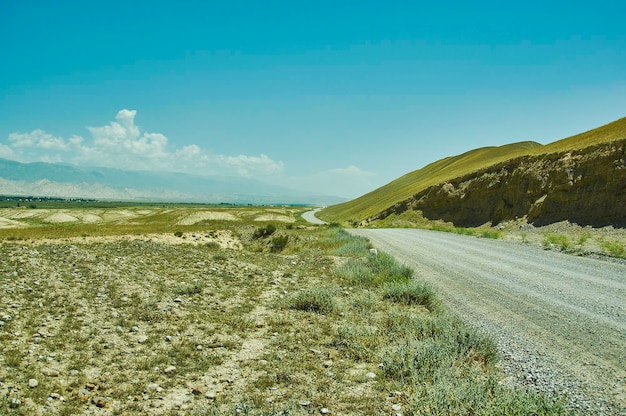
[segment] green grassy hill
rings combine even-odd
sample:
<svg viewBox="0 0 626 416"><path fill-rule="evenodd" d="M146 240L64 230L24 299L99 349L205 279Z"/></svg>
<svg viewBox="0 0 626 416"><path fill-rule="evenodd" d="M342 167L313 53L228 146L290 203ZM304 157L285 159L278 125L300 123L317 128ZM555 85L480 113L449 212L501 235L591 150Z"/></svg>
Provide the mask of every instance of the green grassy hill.
<svg viewBox="0 0 626 416"><path fill-rule="evenodd" d="M564 151L580 149L602 143L626 138L626 118L622 118L599 128L545 145L534 142L522 142L496 147L486 147L470 151L457 156L449 157L430 164L421 169L409 173L373 191L353 200L326 208L317 215L327 221L341 222L345 221L362 220L376 214L393 205L410 197L431 186L484 169L488 167L520 156L545 154Z"/></svg>

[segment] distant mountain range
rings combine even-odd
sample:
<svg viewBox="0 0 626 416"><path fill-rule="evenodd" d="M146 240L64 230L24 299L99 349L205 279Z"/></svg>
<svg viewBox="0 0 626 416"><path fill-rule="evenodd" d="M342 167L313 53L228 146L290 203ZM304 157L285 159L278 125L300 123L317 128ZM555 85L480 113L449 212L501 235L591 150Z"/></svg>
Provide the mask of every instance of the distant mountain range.
<svg viewBox="0 0 626 416"><path fill-rule="evenodd" d="M0 158L0 195L103 199L113 200L134 201L218 203L253 204L297 204L326 205L346 201L342 198L325 195L316 195L241 177L223 177L219 176L207 177L178 173L139 171L129 171L97 167L81 167L65 164L39 163L21 163Z"/></svg>

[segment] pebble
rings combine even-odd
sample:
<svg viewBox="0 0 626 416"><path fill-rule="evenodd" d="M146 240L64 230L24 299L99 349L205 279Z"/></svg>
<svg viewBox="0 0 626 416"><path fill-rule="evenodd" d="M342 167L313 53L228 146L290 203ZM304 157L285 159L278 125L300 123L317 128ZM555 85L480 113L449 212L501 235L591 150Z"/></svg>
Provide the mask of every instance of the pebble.
<svg viewBox="0 0 626 416"><path fill-rule="evenodd" d="M138 332L139 330L138 326L132 326L131 328L131 332Z"/></svg>
<svg viewBox="0 0 626 416"><path fill-rule="evenodd" d="M137 338L137 342L141 344L146 342L148 339L148 337L144 335L142 335Z"/></svg>
<svg viewBox="0 0 626 416"><path fill-rule="evenodd" d="M326 414L330 413L330 410L327 408L322 408L321 410L320 408L320 413L322 414Z"/></svg>
<svg viewBox="0 0 626 416"><path fill-rule="evenodd" d="M159 393L163 391L163 389L156 383L151 383L147 385L145 389L146 392L155 392Z"/></svg>
<svg viewBox="0 0 626 416"><path fill-rule="evenodd" d="M197 345L196 348L197 351L202 351L203 349L202 345Z"/></svg>
<svg viewBox="0 0 626 416"><path fill-rule="evenodd" d="M165 368L164 371L165 374L170 374L176 372L176 367L174 366L169 366Z"/></svg>
<svg viewBox="0 0 626 416"><path fill-rule="evenodd" d="M59 375L60 374L58 370L49 368L45 368L41 370L41 371L44 376L51 377L58 377Z"/></svg>
<svg viewBox="0 0 626 416"><path fill-rule="evenodd" d="M103 397L99 396L98 397L94 397L91 402L99 408L103 408L106 407L107 403L107 399Z"/></svg>
<svg viewBox="0 0 626 416"><path fill-rule="evenodd" d="M17 398L12 398L10 402L10 408L11 408L15 409L21 406L21 400Z"/></svg>
<svg viewBox="0 0 626 416"><path fill-rule="evenodd" d="M28 382L28 386L31 388L33 388L37 387L39 383L37 379L31 378Z"/></svg>
<svg viewBox="0 0 626 416"><path fill-rule="evenodd" d="M175 298L173 301L176 303L181 303L184 301L180 298Z"/></svg>
<svg viewBox="0 0 626 416"><path fill-rule="evenodd" d="M168 335L168 336L165 337L165 339L168 343L169 342L172 340L172 337Z"/></svg>
<svg viewBox="0 0 626 416"><path fill-rule="evenodd" d="M401 410L401 406L399 404L396 404L392 405L392 410L396 411L396 412Z"/></svg>
<svg viewBox="0 0 626 416"><path fill-rule="evenodd" d="M369 372L364 376L369 379L374 379L376 378L376 374L372 372Z"/></svg>

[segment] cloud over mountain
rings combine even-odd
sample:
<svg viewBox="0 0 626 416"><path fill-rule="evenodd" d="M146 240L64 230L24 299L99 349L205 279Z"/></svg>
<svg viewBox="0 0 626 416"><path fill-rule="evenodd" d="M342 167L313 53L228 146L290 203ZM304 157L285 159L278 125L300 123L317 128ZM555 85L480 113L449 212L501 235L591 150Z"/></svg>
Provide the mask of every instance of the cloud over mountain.
<svg viewBox="0 0 626 416"><path fill-rule="evenodd" d="M38 128L28 133L11 133L6 144L0 143L0 156L22 162L62 162L85 166L97 166L126 169L177 172L204 175L232 175L248 177L272 175L283 171L283 162L275 161L263 154L257 156L243 155L214 155L195 144L173 149L166 136L160 133L142 132L134 122L138 111L123 109L117 113L115 120L104 126L86 128L92 136L90 140L74 134L68 139L50 134Z"/></svg>

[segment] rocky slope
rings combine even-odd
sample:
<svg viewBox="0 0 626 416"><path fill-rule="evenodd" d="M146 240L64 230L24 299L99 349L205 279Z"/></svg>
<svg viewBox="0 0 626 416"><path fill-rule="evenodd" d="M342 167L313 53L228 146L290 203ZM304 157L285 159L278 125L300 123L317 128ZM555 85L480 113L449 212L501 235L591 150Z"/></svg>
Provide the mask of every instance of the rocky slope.
<svg viewBox="0 0 626 416"><path fill-rule="evenodd" d="M503 221L526 217L528 222L539 226L565 220L582 225L601 226L609 225L626 227L626 160L625 150L626 138L576 150L518 157L430 187L363 221L362 225L410 210L420 210L426 218L447 220L458 226L476 226L489 222L495 225Z"/></svg>

